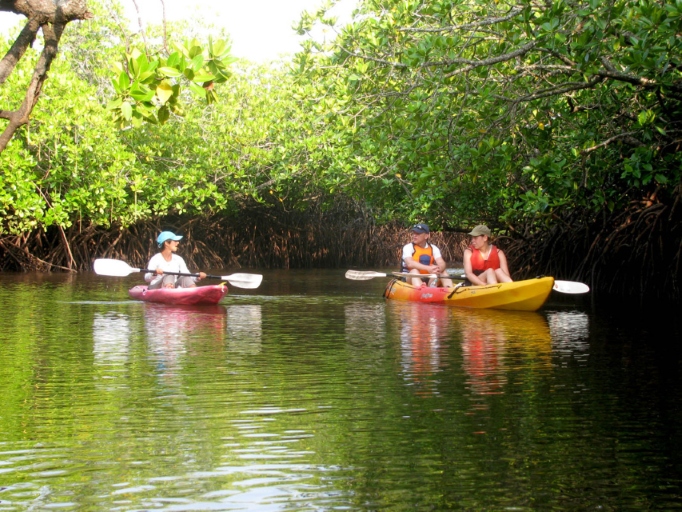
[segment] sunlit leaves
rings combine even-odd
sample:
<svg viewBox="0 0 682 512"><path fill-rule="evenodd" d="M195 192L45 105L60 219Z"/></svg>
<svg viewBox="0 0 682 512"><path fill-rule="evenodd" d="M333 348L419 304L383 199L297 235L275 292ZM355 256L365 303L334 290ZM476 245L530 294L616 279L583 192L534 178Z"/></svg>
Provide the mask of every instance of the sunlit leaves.
<svg viewBox="0 0 682 512"><path fill-rule="evenodd" d="M235 61L230 55L230 46L225 40L214 41L210 36L206 46L193 39L173 44L174 51L165 57L160 53L150 56L142 50L135 48L130 51L125 62L116 66L117 79L112 81L117 98L109 102L108 109L112 111L118 127L139 126L144 122L164 124L170 118L170 114L182 115L181 95L184 85L188 87L193 93L202 96L209 105L219 100L215 86L228 80L230 76L229 66Z"/></svg>

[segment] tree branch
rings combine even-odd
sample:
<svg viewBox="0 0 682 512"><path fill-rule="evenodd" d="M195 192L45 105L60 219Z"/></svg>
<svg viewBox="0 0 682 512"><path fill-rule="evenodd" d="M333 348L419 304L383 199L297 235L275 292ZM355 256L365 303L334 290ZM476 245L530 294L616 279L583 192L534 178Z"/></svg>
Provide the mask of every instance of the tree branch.
<svg viewBox="0 0 682 512"><path fill-rule="evenodd" d="M148 48L148 44L147 44L145 32L142 20L140 13L139 7L136 0L132 0L134 6L137 14L138 20L138 24L140 29L140 33L142 37L144 44L145 48Z"/></svg>
<svg viewBox="0 0 682 512"><path fill-rule="evenodd" d="M598 83L604 80L604 78L600 76L595 76L587 82L570 82L546 89L533 94L528 95L512 100L501 97L507 101L511 101L515 103L525 102L546 97L560 95L565 93L594 87Z"/></svg>
<svg viewBox="0 0 682 512"><path fill-rule="evenodd" d="M585 149L581 151L581 155L586 155L596 150L607 146L616 141L623 139L628 143L632 145L639 146L643 146L644 144L638 140L632 137L639 132L633 131L613 136L597 145Z"/></svg>
<svg viewBox="0 0 682 512"><path fill-rule="evenodd" d="M6 80L12 72L28 47L33 43L40 28L40 24L37 19L30 19L24 27L19 35L0 63L0 85L4 84Z"/></svg>
<svg viewBox="0 0 682 512"><path fill-rule="evenodd" d="M517 8L510 11L507 15L499 17L486 19L479 22L466 24L455 26L447 26L430 29L426 28L399 28L398 30L402 32L424 33L453 32L455 31L470 30L492 25L503 22L508 21L521 13L523 9Z"/></svg>
<svg viewBox="0 0 682 512"><path fill-rule="evenodd" d="M491 66L498 63L508 61L523 55L527 53L537 45L537 41L532 41L512 52L487 59L481 60L459 59L451 59L444 61L433 61L424 63L422 67L441 66L447 66L455 64L466 64L467 66L444 75L445 79L474 69L478 67L487 66Z"/></svg>
<svg viewBox="0 0 682 512"><path fill-rule="evenodd" d="M30 19L37 19L41 25L47 22L61 22L66 23L70 21L89 19L94 16L87 9L87 0L62 0L58 1L52 0L0 0L0 11L10 12L23 15Z"/></svg>
<svg viewBox="0 0 682 512"><path fill-rule="evenodd" d="M28 88L23 102L19 110L9 113L7 117L10 120L8 125L0 136L0 152L4 151L11 138L18 128L28 122L30 114L39 98L42 87L52 62L57 53L58 44L64 29L65 25L57 23L53 24L46 23L41 27L44 37L44 48L34 70L33 76Z"/></svg>

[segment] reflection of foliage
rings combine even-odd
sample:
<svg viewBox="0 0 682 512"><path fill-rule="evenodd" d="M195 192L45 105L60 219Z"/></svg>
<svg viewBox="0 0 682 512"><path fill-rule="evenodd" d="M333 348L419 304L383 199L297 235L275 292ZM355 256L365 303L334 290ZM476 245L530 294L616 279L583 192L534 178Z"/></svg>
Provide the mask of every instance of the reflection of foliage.
<svg viewBox="0 0 682 512"><path fill-rule="evenodd" d="M576 345L575 324L567 337L552 337L552 365L542 354L550 351L546 320L510 312L488 313L448 310L448 318L436 319L441 344L433 395L417 396L415 387L401 377L400 335L410 303L382 302L329 292L329 272L282 291L283 300L253 296L247 301L262 312L259 349L245 354L254 336L241 331L239 344L228 342L232 311L183 309L180 320L124 300L129 283L52 279L44 286L1 286L0 381L4 394L0 426L3 442L3 500L25 507L47 508L67 503L84 508L113 509L125 498L127 508L147 509L159 499L198 503L204 508L244 507L245 499L271 498L270 508L377 510L500 510L506 508L586 509L596 502L613 511L642 503L651 510L679 502L678 486L670 478L678 423L668 420L677 409L678 387L665 390L665 402L652 404L663 368L652 364L659 351L635 340L671 337L670 329L619 319L610 326L625 343L616 344L596 360ZM504 366L491 370L507 380L502 394L475 396L468 387L462 334L473 315L493 338L502 330L510 340L504 347ZM31 483L45 478L36 466L51 467L49 494ZM237 296L226 308L244 307ZM165 343L171 329L173 345ZM295 282L282 276L280 284Z"/></svg>
<svg viewBox="0 0 682 512"><path fill-rule="evenodd" d="M422 215L427 211L451 224L476 219L505 219L509 222L543 221L564 208L584 207L593 210L622 208L628 198L624 191L667 187L680 181L679 141L682 85L678 68L681 43L679 36L682 8L677 4L663 5L648 1L520 3L447 0L434 2L379 0L366 0L356 14L354 21L329 48L313 43L297 59L301 76L318 86L313 105L344 130L345 143L353 147L355 172L346 179L362 181L383 206L403 215ZM313 17L303 21L300 30L311 28ZM401 200L407 190L411 201Z"/></svg>

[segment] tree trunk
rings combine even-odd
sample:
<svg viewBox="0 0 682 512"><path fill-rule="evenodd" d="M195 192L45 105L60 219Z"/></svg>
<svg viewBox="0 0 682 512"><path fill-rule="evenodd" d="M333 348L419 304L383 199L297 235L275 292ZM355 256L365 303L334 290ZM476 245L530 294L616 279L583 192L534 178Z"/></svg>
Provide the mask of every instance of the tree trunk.
<svg viewBox="0 0 682 512"><path fill-rule="evenodd" d="M58 51L58 44L66 24L74 20L83 20L91 18L92 14L87 10L86 0L0 0L0 10L25 15L28 19L26 25L0 63L0 85L3 85L27 49L34 41L40 28L42 29L44 40L43 51L36 65L31 81L28 85L24 100L18 110L0 110L0 117L9 121L0 137L0 153L4 150L18 128L28 123L30 115L39 97L52 62Z"/></svg>

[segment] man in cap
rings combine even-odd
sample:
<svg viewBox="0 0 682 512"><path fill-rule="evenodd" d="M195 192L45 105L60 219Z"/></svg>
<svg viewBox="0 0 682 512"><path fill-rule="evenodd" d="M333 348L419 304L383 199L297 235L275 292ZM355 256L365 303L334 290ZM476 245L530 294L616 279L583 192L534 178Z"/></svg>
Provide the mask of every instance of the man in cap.
<svg viewBox="0 0 682 512"><path fill-rule="evenodd" d="M491 235L490 229L484 225L477 225L469 234L471 237L471 245L464 251L463 258L464 268L468 284L479 285L492 284L512 281L508 267L506 256L503 252L494 245L490 243Z"/></svg>
<svg viewBox="0 0 682 512"><path fill-rule="evenodd" d="M448 287L452 287L452 282L446 271L446 264L438 247L429 243L430 233L428 225L424 223L417 223L411 229L411 234L412 242L405 245L402 251L401 268L401 272L408 272L415 275L424 274L436 274L440 276L440 282L441 286ZM416 277L409 280L415 286L422 286L424 284L421 278ZM430 284L434 284L435 280L431 280Z"/></svg>

